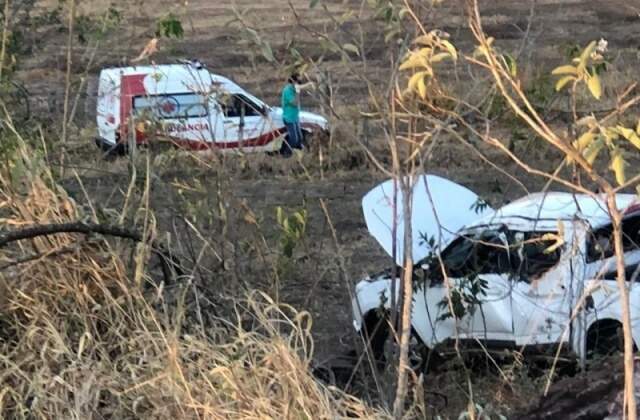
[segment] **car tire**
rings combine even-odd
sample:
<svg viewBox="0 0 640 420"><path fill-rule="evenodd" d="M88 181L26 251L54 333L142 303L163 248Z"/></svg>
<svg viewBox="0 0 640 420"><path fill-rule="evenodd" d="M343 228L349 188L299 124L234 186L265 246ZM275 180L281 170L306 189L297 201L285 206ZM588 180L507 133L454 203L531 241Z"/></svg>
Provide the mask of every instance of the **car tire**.
<svg viewBox="0 0 640 420"><path fill-rule="evenodd" d="M624 351L624 343L622 329L622 325L619 321L611 319L599 320L591 326L587 333L587 357L609 356Z"/></svg>
<svg viewBox="0 0 640 420"><path fill-rule="evenodd" d="M389 313L385 311L384 316L380 316L379 311L374 310L367 313L364 318L363 338L371 351L374 360L377 366L383 369L387 364L385 353L385 344L389 336L389 327L388 322ZM409 346L409 364L412 370L417 374L422 373L426 373L436 364L439 359L439 355L427 346L412 327L411 336Z"/></svg>

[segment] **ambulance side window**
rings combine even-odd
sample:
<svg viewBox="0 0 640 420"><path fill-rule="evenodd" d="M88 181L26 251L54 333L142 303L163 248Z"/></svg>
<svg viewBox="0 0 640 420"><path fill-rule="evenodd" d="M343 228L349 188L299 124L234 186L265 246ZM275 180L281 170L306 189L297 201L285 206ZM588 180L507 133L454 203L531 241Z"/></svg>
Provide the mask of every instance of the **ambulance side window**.
<svg viewBox="0 0 640 420"><path fill-rule="evenodd" d="M180 119L204 117L208 115L208 110L205 98L201 95L194 93L181 93L177 94L137 96L133 100L133 107L136 113L141 114L149 114L153 117L159 119Z"/></svg>

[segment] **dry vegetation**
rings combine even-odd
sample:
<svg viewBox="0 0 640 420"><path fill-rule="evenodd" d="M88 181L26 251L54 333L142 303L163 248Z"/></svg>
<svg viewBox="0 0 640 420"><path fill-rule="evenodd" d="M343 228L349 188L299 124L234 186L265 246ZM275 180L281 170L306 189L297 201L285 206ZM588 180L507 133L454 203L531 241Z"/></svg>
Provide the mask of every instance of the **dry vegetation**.
<svg viewBox="0 0 640 420"><path fill-rule="evenodd" d="M118 251L129 247L98 237L83 237L74 233L34 238L2 251L4 263L0 289L2 392L0 396L0 412L3 418L283 418L385 417L384 413L371 408L336 388L323 385L311 375L313 344L310 315L274 301L262 292L252 292L245 298L228 301L233 316L220 320L200 313L187 296L194 286L187 279L173 287L156 286L157 281L146 265L150 247L143 243L133 248L132 264L125 262ZM3 225L14 227L55 224L76 221L86 216L52 179L49 171L38 158L29 158L30 150L21 145L0 175L2 197ZM205 328L195 328L187 323L205 317L208 321ZM23 261L10 267L15 255L22 256Z"/></svg>

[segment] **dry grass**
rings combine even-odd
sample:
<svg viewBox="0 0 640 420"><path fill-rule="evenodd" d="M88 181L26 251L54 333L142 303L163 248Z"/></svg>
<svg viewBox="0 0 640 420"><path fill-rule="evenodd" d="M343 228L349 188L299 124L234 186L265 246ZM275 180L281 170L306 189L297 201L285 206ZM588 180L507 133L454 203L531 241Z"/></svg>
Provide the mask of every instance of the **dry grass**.
<svg viewBox="0 0 640 420"><path fill-rule="evenodd" d="M123 248L100 238L89 241L77 235L63 234L30 240L0 251L4 268L0 273L0 415L4 418L78 418L297 418L386 417L381 413L337 389L323 385L309 373L313 347L310 316L291 307L275 304L266 295L256 292L241 300L235 300L233 319L212 321L207 328L186 328L188 313L194 311L185 299L189 284L171 289L141 287L134 274L141 273L143 282L150 282L152 275L147 268L148 250L144 245L137 246L134 267L113 250ZM67 222L81 218L83 213L50 178L46 169L21 148L17 157L0 174L0 214L3 226L13 229L34 224ZM31 261L6 267L17 258L36 254L41 256Z"/></svg>

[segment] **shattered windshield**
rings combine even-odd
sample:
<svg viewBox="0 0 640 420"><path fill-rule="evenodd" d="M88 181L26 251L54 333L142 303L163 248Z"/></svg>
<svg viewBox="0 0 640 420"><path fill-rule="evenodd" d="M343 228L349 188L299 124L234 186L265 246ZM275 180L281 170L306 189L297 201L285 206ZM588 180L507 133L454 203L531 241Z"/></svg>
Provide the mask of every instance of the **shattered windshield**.
<svg viewBox="0 0 640 420"><path fill-rule="evenodd" d="M461 236L444 251L442 255L444 266L448 275L457 278L489 273L500 274L511 271L511 256L509 250L509 244L505 232L494 230L487 230L474 234Z"/></svg>
<svg viewBox="0 0 640 420"><path fill-rule="evenodd" d="M554 232L525 232L509 230L504 227L488 229L465 233L452 242L441 254L442 267L437 260L430 271L432 279L443 279L443 269L447 277L456 278L474 277L483 274L507 274L511 278L527 282L536 279L559 263L561 255L561 247L553 247L557 240L553 236Z"/></svg>

